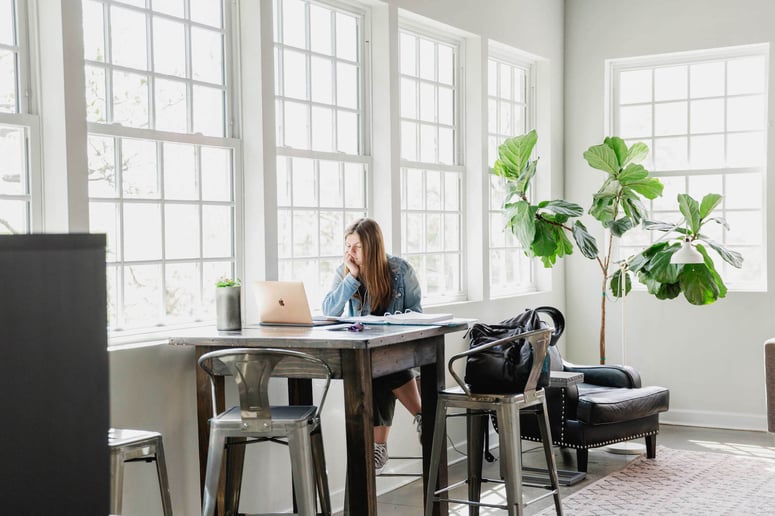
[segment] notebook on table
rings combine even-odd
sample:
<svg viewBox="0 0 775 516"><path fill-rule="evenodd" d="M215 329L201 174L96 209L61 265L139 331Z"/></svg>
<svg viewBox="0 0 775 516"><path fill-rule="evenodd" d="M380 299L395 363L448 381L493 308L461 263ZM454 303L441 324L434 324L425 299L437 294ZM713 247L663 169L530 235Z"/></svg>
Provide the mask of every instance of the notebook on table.
<svg viewBox="0 0 775 516"><path fill-rule="evenodd" d="M303 282L285 281L257 281L254 286L259 313L259 321L261 325L296 326L317 326L336 324L338 319L324 316L312 318L310 308Z"/></svg>

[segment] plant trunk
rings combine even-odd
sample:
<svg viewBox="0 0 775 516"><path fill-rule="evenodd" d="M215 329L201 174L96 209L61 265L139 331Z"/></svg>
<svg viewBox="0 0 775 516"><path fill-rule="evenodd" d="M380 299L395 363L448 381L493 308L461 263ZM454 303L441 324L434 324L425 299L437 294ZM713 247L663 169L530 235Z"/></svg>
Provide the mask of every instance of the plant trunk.
<svg viewBox="0 0 775 516"><path fill-rule="evenodd" d="M601 311L600 334L599 342L600 364L605 366L606 358L605 331L606 327L606 275L603 273L603 283L601 291L602 292L601 301Z"/></svg>

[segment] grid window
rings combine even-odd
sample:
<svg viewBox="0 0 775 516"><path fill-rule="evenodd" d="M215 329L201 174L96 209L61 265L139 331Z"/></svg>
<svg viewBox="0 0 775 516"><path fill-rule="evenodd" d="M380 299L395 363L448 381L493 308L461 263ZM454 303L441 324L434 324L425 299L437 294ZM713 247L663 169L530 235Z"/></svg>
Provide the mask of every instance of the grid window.
<svg viewBox="0 0 775 516"><path fill-rule="evenodd" d="M278 263L280 279L300 279L305 282L312 305L317 306L325 293L336 266L342 262L344 229L351 221L367 214L367 190L368 160L364 152L364 111L363 13L325 3L297 0L276 0L274 12L275 52L275 88L277 131L277 190L279 248Z"/></svg>
<svg viewBox="0 0 775 516"><path fill-rule="evenodd" d="M24 40L23 36L25 15L21 5L12 0L0 0L0 157L0 234L17 234L30 232L32 228L32 208L33 204L32 183L33 178L29 150L29 141L37 125L37 117L31 116L24 100L25 96L23 84L28 61L28 57L22 44Z"/></svg>
<svg viewBox="0 0 775 516"><path fill-rule="evenodd" d="M742 254L745 261L742 269L736 269L720 259L714 261L729 288L741 290L760 290L764 284L765 273L764 250L764 168L766 160L767 82L768 49L750 48L707 51L700 57L665 56L662 62L629 60L625 63L612 63L614 132L631 143L642 140L651 150L646 166L665 184L663 196L650 202L651 219L680 223L676 194L687 193L699 201L707 192L724 195L722 203L714 213L727 219L730 229L717 225L704 226L711 238ZM627 233L621 243L621 257L633 254L658 236L642 230Z"/></svg>
<svg viewBox="0 0 775 516"><path fill-rule="evenodd" d="M421 281L425 301L429 303L462 299L462 193L463 170L459 153L459 109L458 46L403 29L399 32L400 61L401 191L402 255L414 266Z"/></svg>
<svg viewBox="0 0 775 516"><path fill-rule="evenodd" d="M220 0L200 1L122 3L88 0L83 5L86 101L87 99L90 230L107 234L108 315L111 330L147 329L161 325L180 324L215 319L215 284L220 276L236 277L237 265L235 237L237 215L235 165L239 160L239 142L227 137L229 90L227 86L227 8Z"/></svg>
<svg viewBox="0 0 775 516"><path fill-rule="evenodd" d="M488 61L488 163L493 164L498 157L498 146L508 138L525 133L530 129L531 99L529 94L531 68L529 64L516 64L510 60L491 56ZM489 241L490 291L492 296L499 296L528 291L534 288L533 271L533 261L527 257L514 234L505 228L507 220L503 205L507 189L505 179L489 174L489 207L488 211L490 235Z"/></svg>

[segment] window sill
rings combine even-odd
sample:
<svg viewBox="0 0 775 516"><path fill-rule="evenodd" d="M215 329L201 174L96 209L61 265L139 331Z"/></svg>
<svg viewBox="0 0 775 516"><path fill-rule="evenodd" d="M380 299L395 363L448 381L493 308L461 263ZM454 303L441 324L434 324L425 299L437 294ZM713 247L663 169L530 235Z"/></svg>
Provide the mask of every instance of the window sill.
<svg viewBox="0 0 775 516"><path fill-rule="evenodd" d="M120 351L137 349L162 345L167 345L170 333L180 330L186 329L212 326L214 322L204 322L170 326L165 326L152 329L119 331L108 333L108 352Z"/></svg>

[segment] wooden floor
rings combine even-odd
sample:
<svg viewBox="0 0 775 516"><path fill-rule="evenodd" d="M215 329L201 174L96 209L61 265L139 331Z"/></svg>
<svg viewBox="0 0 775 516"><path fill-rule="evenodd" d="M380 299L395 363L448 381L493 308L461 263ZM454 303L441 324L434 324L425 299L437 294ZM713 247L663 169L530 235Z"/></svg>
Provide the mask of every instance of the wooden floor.
<svg viewBox="0 0 775 516"><path fill-rule="evenodd" d="M708 450L709 444L741 444L759 446L775 449L775 435L764 432L738 431L667 425L663 425L657 439L657 445L671 448L693 450ZM388 492L379 496L379 516L417 516L422 514L422 485L419 479L404 486ZM603 448L590 450L588 472L587 478L574 486L561 488L561 495L565 496L612 472L620 469L637 456L610 453ZM543 455L540 448L534 443L523 441L525 447L523 461L525 465L540 466L543 462ZM571 450L563 451L555 447L555 457L557 461L558 469L575 469L575 451ZM450 479L461 479L465 468L465 460L450 465ZM528 507L527 515L534 514L551 505L551 498L538 502ZM498 465L497 459L492 465L485 462L486 474L497 478ZM500 514L504 511L483 508L481 512L482 516ZM450 462L461 456L452 450L449 455ZM469 514L466 509L451 514ZM380 482L388 480L377 477L378 489ZM496 447L492 452L497 458L498 452ZM718 446L713 446L715 451L723 451ZM641 443L646 442L642 439L634 442Z"/></svg>

